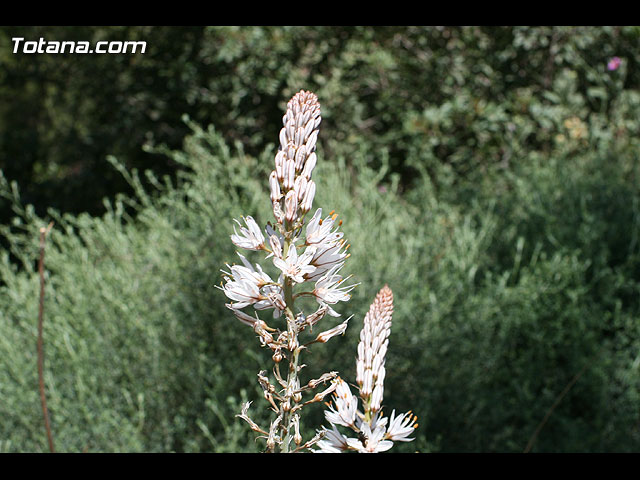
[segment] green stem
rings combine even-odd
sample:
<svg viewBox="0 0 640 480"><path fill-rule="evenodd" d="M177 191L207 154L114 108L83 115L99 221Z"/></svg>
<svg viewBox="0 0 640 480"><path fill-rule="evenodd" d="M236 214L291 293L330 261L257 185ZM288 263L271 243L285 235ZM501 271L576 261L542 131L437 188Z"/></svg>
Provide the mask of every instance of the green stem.
<svg viewBox="0 0 640 480"><path fill-rule="evenodd" d="M286 306L285 315L287 322L287 329L289 334L293 341L294 349L290 353L288 374L287 381L287 389L283 403L289 404L289 411L283 411L283 415L281 427L285 435L283 440L282 453L289 453L289 445L291 437L290 418L289 412L292 407L293 400L291 392L293 392L297 383L297 376L300 348L298 347L297 336L298 331L295 322L294 307L293 282L289 277L285 276L284 281L284 298ZM295 247L292 243L291 238L285 236L285 240L283 248L283 257L286 258L290 247ZM290 225L284 225L287 230Z"/></svg>
<svg viewBox="0 0 640 480"><path fill-rule="evenodd" d="M292 357L290 361L288 381L287 383L289 392L293 392L296 385L298 365L300 349L296 348L292 353ZM286 433L283 442L282 449L283 453L289 453L290 443L292 432L292 428L290 424L290 409L288 412L284 412L282 424L285 429L286 427ZM293 398L292 394L285 397L285 402L289 402L290 408L292 408Z"/></svg>
<svg viewBox="0 0 640 480"><path fill-rule="evenodd" d="M367 397L369 398L363 399L364 407L364 413L365 419L364 417L365 422L370 424L371 422L372 416L370 406L371 406L370 397L371 396Z"/></svg>

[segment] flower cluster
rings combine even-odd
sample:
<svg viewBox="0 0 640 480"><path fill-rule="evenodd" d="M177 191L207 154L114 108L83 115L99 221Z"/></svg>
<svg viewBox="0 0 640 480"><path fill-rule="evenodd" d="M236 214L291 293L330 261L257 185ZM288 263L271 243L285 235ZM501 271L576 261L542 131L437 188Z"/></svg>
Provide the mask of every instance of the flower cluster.
<svg viewBox="0 0 640 480"><path fill-rule="evenodd" d="M311 210L316 190L312 176L317 160L315 151L321 117L317 95L301 90L288 103L279 137L280 144L269 180L270 196L275 223L269 223L262 229L250 215L237 220L230 240L241 249L265 253L271 275L238 252L242 265L227 265L220 288L230 301L226 305L242 323L253 328L263 346L272 350L274 383L265 370L258 372L258 381L275 417L268 428L262 428L248 416L251 401L244 404L239 416L266 441L266 452L293 452L308 450L324 452L354 451L373 452L388 450L395 441L410 441L409 436L417 425L415 416L409 413L396 416L394 411L389 419L382 415L384 367L393 307L393 295L387 286L380 291L365 318L358 348L357 380L363 411L358 410L358 399L334 370L302 384L299 375L304 365L300 363L300 353L313 343L324 343L335 336L344 334L351 316L341 323L319 333L306 343L300 343L300 335L308 326L309 334L315 325L326 316L341 317L335 308L338 303L348 301L355 284L349 284L340 272L349 256L347 244L334 211L324 216L321 207L305 222L306 216ZM300 414L306 405L322 401L333 393L334 405L324 413L332 428L323 428L312 438L304 443L300 431ZM314 298L318 305L313 313L296 312L295 300L304 296ZM284 317L286 329L269 325L257 312L271 309L274 320ZM357 433L357 438L349 438L339 433L338 425L350 428ZM325 388L307 399L302 398L321 385ZM280 370L284 360L287 366L286 376Z"/></svg>
<svg viewBox="0 0 640 480"><path fill-rule="evenodd" d="M305 217L311 209L316 190L312 175L317 162L316 145L321 117L317 95L301 90L288 103L279 137L280 144L269 179L270 195L275 223L268 223L263 230L251 216L244 217L241 222L237 220L231 240L239 248L252 251L263 251L277 273L271 277L259 264L253 265L238 252L242 265L227 265L227 270L223 270L223 284L220 288L230 301L226 305L242 323L252 327L258 336L262 345L272 349L275 366L273 371L279 388L272 384L264 370L258 374L258 380L276 416L269 429L262 429L248 417L249 404L245 404L240 417L247 421L253 430L262 434L267 439L267 450L288 452L308 448L322 437L316 437L303 445L299 432L300 410L309 403L321 401L337 387L331 381L338 377L336 371L326 374L301 386L298 375L303 366L299 364L299 353L311 343L324 343L334 336L344 334L350 317L340 324L322 332L306 344L300 344L298 335L309 326L309 331L326 315L337 317L341 316L334 308L337 303L349 300L351 291L357 284L346 285L349 277L343 277L340 273L348 256L348 245L339 230L341 223L333 211L325 217L319 207L305 226ZM319 305L310 315L295 311L294 301L303 296L313 297ZM258 311L272 310L274 318L286 317L286 329L274 328L258 317ZM304 402L301 395L317 387L321 383L330 383L328 388ZM288 373L286 378L279 372L282 359L288 360ZM247 314L246 307L252 307L255 312Z"/></svg>
<svg viewBox="0 0 640 480"><path fill-rule="evenodd" d="M269 176L270 196L276 221L276 225L267 224L263 232L251 215L243 218L244 226L237 220L231 240L236 246L246 250L265 251L279 271L279 277L274 281L258 264L254 267L239 253L243 266L227 266L230 271L223 271L225 283L222 289L232 303L226 304L242 322L252 324L255 320L241 310L250 305L257 310L273 309L275 319L282 314L286 306L285 290L287 285L315 282L314 290L297 294L314 296L319 304L318 314L340 316L331 306L350 298L349 293L356 285L345 285L345 279L339 273L349 255L347 251L348 247L339 228L341 221L336 223L337 215L332 212L324 218L319 207L307 224L303 236L302 231L306 214L310 211L317 187L311 177L317 161L315 150L321 116L316 95L310 92L300 91L289 101L280 135L280 146L275 159L275 168Z"/></svg>
<svg viewBox="0 0 640 480"><path fill-rule="evenodd" d="M385 360L393 310L393 295L391 289L385 285L377 295L364 319L364 325L361 331L356 366L359 397L363 405L363 411L358 410L358 397L352 394L348 384L339 377L334 380L336 388L333 394L333 404L329 404L329 410L325 411L325 418L331 425L330 430L324 427L321 431L323 438L318 443L316 452L333 453L352 451L371 453L386 451L392 447L394 441L406 442L414 439L409 437L417 426L417 417L410 412L396 416L394 409L389 419L382 414L383 384L385 374ZM339 431L338 426L347 427L356 433L356 437L347 437Z"/></svg>

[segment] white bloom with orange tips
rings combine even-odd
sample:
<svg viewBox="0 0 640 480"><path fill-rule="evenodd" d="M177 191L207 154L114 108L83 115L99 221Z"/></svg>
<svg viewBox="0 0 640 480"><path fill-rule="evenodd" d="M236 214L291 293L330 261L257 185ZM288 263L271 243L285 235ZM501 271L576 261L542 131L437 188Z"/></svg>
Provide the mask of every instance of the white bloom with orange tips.
<svg viewBox="0 0 640 480"><path fill-rule="evenodd" d="M333 212L323 220L321 217L322 215L322 209L318 208L307 225L305 241L307 245L319 245L326 247L333 245L343 237L343 233L338 231L338 227L334 228L334 222L338 215L333 215Z"/></svg>
<svg viewBox="0 0 640 480"><path fill-rule="evenodd" d="M340 425L351 428L355 427L356 416L357 412L358 400L356 396L352 394L348 385L345 381L338 377L335 381L337 386L333 394L333 401L335 408L330 405L328 411L325 411L325 418L333 425Z"/></svg>
<svg viewBox="0 0 640 480"><path fill-rule="evenodd" d="M418 425L417 422L417 417L410 411L395 417L395 410L393 410L389 422L389 426L386 433L385 438L394 441L408 442L413 440L413 438L409 438L409 435L413 434Z"/></svg>

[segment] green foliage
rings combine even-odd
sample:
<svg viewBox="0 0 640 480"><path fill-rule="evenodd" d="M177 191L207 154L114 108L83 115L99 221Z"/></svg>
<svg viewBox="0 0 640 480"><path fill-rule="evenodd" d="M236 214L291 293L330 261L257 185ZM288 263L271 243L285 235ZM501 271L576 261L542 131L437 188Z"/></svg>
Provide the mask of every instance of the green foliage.
<svg viewBox="0 0 640 480"><path fill-rule="evenodd" d="M97 94L102 82L90 83L82 59L73 57L73 82L49 111L61 133L68 105L84 104L82 112L108 111L125 119L130 136L123 136L112 117L76 116L88 135L99 133L103 147L86 153L111 187L92 193L100 196L128 185L126 194L108 196L98 214L64 213L83 210L44 201L34 207L31 193L21 200L3 149L1 193L14 218L0 226L6 246L0 264L0 450L43 451L47 448L37 388L36 349L38 228L55 221L46 249L45 374L54 440L59 451L256 451L260 445L237 415L242 401L252 400L251 417L263 425L269 417L255 374L271 362L252 331L232 318L218 289L221 268L236 259L230 239L232 218L251 214L262 224L271 219L267 181L285 101L301 87L317 93L323 108L315 205L339 213L352 254L345 268L361 284L341 313L354 316L344 337L305 353L303 377L334 369L351 383L355 378L355 351L362 319L377 290L387 282L395 294L395 311L387 361L384 410L415 411L420 421L415 442L395 446L393 451L523 451L543 421L531 451L637 451L640 447L640 223L637 27L436 28L394 27L217 27L188 30L193 40L175 45L176 64L161 56L93 58L91 69L111 71L109 96ZM1 146L36 148L25 140L28 128L9 132L8 122L22 101L40 102L16 83L2 81L0 95L24 95L0 108ZM39 171L59 175L40 155L51 152L51 165L66 163L78 146L55 135L56 149L40 138ZM76 34L115 35L169 41L181 29L111 30L105 27ZM52 57L8 58L17 68L33 62L48 72ZM303 419L306 436L324 421L319 406ZM623 58L619 70L608 71L605 64L613 54ZM155 159L171 168L151 168L142 158ZM145 123L151 104L157 107L156 121ZM144 83L162 71L164 82ZM145 131L154 135L143 149ZM92 93L77 96L81 84ZM29 88L43 87L35 76ZM122 90L132 95L120 104Z"/></svg>
<svg viewBox="0 0 640 480"><path fill-rule="evenodd" d="M168 158L140 148L145 144L165 144L177 150L189 129L179 120L184 113L201 125L214 124L229 142L241 141L247 152L257 157L277 136L286 100L301 88L311 89L322 98L324 130L333 135L320 134L328 153L366 143L373 151L388 150L391 171L400 174L403 186L409 186L419 170L427 169L433 176L442 166L473 181L495 166L510 166L525 151L548 148L563 121L557 104L561 102L583 121L593 112L633 119L624 128L631 133L638 120L632 115L640 82L637 60L638 27L322 27L233 27L137 27L133 26L71 27L0 27L0 168L10 180L18 180L25 197L43 215L50 206L66 212L104 213L102 198L124 191L128 187L103 159L115 154L126 167L175 175L180 166ZM130 55L13 54L12 38L89 41L147 41L147 52ZM607 73L605 64L613 54L622 58L620 69ZM570 91L560 84L568 70L575 78ZM380 168L379 158L370 157L373 168ZM0 210L2 221L10 220L7 210ZM407 161L417 151L418 164Z"/></svg>
<svg viewBox="0 0 640 480"><path fill-rule="evenodd" d="M106 204L107 213L101 218L50 213L56 224L46 251L47 280L45 335L49 408L59 451L171 451L237 448L233 439L246 439L247 433L235 426L232 412L239 409L241 388L252 384L257 358L246 345L254 339L232 329L221 298L214 286L219 280L219 267L232 255L224 232L228 225L218 219L247 206L246 200L235 201L232 192L239 178L249 176L246 168L229 168L228 152L220 143L211 146L205 161L197 162L202 149L195 138L187 146L194 172L180 180L180 190L168 180L163 184L151 176L163 195L150 195L141 190L134 174L128 176L139 195L135 200L122 197ZM10 439L15 450L40 450L40 413L35 389L33 348L35 329L30 327L36 311L33 301L38 278L32 266L37 252L26 241L20 245L20 237L32 235L41 220L29 214L18 232L6 232L16 253L25 260L25 271L18 272L5 255L3 264L2 349L4 359L11 359L11 368L3 372L2 437ZM126 211L133 209L137 215L134 223ZM186 178L198 179L192 186ZM15 281L25 282L22 289Z"/></svg>

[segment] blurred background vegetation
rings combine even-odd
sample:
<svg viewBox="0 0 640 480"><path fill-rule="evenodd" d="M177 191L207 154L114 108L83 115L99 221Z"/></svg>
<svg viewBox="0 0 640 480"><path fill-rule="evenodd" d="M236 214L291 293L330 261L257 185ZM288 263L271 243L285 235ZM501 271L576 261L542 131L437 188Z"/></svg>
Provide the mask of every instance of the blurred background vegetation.
<svg viewBox="0 0 640 480"><path fill-rule="evenodd" d="M231 242L232 218L250 214L263 223L271 219L267 181L287 100L301 88L317 92L322 108L315 206L338 211L353 252L345 267L361 284L341 312L355 315L345 336L307 353L308 377L336 369L347 379L355 379L355 356L361 322L376 292L386 282L394 290L396 307L387 361L385 408L415 412L421 421L414 442L393 447L398 452L623 452L640 450L640 92L640 27L250 27L1 27L0 37L0 451L47 451L36 371L38 228L56 222L46 244L45 375L54 441L58 451L173 451L256 452L260 447L245 424L235 417L243 400L255 400L251 410L259 423L270 418L255 375L271 361L250 331L225 310L219 269L236 257ZM145 54L87 55L13 55L11 37L52 40L146 40ZM307 437L324 421L319 407L303 420Z"/></svg>

